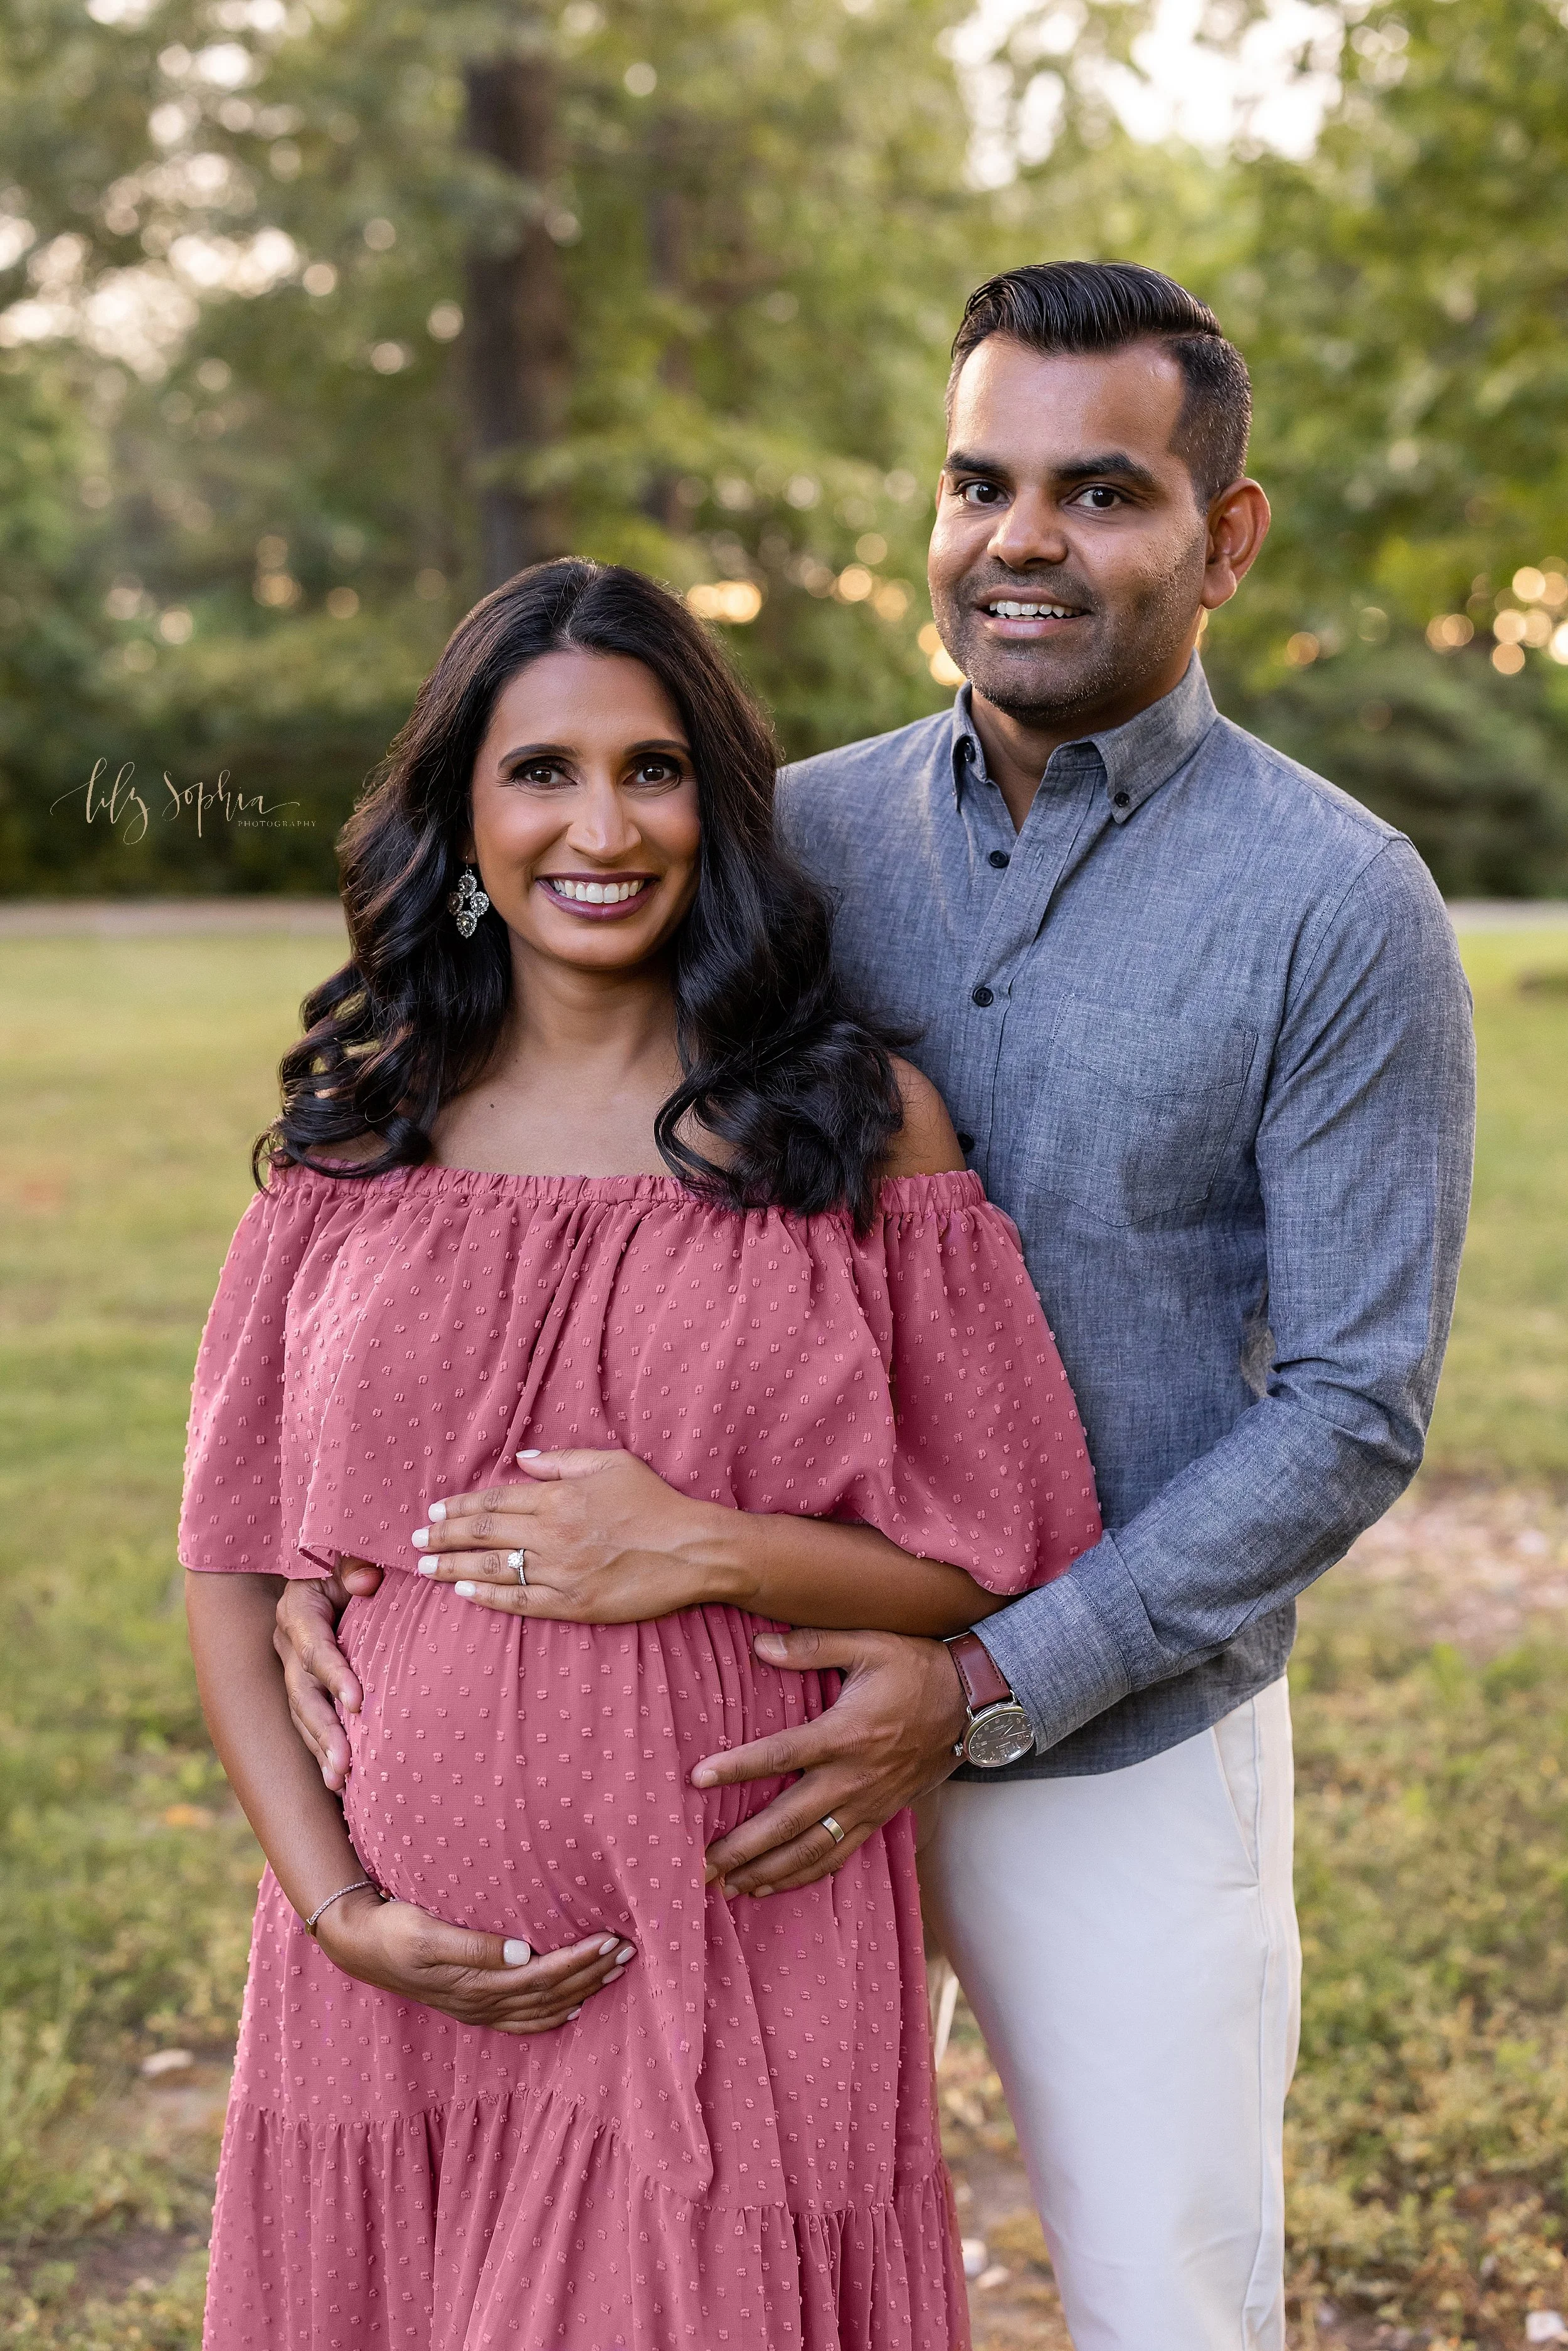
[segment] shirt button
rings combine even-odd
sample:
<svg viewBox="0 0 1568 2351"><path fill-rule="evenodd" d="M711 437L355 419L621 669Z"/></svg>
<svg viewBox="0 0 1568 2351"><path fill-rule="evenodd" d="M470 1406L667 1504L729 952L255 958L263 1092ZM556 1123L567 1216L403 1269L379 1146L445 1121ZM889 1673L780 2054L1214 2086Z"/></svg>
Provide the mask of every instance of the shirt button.
<svg viewBox="0 0 1568 2351"><path fill-rule="evenodd" d="M963 1151L967 1154L974 1150L976 1138L972 1134L960 1131L956 1131L956 1139Z"/></svg>
<svg viewBox="0 0 1568 2351"><path fill-rule="evenodd" d="M1113 805L1119 808L1124 808L1130 805L1130 795L1125 789L1116 791L1113 796Z"/></svg>
<svg viewBox="0 0 1568 2351"><path fill-rule="evenodd" d="M982 1008L988 1008L994 1001L994 992L987 986L982 984L976 987L972 992L972 1000L975 1005Z"/></svg>
<svg viewBox="0 0 1568 2351"><path fill-rule="evenodd" d="M999 870L1007 868L1010 862L1009 853L999 850L993 850L988 855L988 863L994 868Z"/></svg>

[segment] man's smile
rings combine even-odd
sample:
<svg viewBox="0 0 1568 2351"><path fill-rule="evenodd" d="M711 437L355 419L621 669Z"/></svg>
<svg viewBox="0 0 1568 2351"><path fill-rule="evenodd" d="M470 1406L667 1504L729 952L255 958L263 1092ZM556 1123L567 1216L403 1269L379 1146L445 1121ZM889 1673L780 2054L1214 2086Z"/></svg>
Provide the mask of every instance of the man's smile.
<svg viewBox="0 0 1568 2351"><path fill-rule="evenodd" d="M976 609L996 636L1013 641L1037 641L1057 635L1068 625L1089 616L1084 609L1040 596L1028 596L997 590L979 599Z"/></svg>

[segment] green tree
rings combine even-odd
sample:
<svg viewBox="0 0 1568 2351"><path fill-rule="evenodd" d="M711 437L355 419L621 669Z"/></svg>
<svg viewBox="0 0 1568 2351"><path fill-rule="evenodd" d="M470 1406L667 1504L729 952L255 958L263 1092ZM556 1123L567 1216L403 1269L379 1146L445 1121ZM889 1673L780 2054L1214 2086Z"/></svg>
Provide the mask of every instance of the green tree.
<svg viewBox="0 0 1568 2351"><path fill-rule="evenodd" d="M1568 672L1551 646L1568 608L1568 454L1559 424L1568 384L1568 273L1561 226L1568 199L1568 19L1542 0L1343 0L1339 95L1307 160L1242 150L1215 163L1175 144L1136 147L1084 113L1007 195L1011 256L1123 254L1169 270L1210 301L1249 360L1257 398L1252 464L1274 502L1275 526L1256 571L1207 633L1204 654L1222 707L1409 830L1448 890L1568 891ZM1016 101L1038 66L1037 24L1025 20L1010 66Z"/></svg>
<svg viewBox="0 0 1568 2351"><path fill-rule="evenodd" d="M0 840L8 888L321 886L336 827L458 611L515 560L570 544L705 590L797 753L899 723L941 702L917 637L946 343L965 291L991 267L1053 254L1129 254L1170 269L1212 300L1254 365L1257 466L1276 498L1276 529L1258 570L1205 641L1221 705L1410 827L1448 887L1563 888L1568 676L1552 653L1568 487L1561 435L1568 28L1544 0L1382 0L1342 9L1343 90L1308 160L1134 144L1106 99L1146 12L1087 1L1023 13L985 59L962 0L599 0L436 8L331 0L13 0L0 51L0 427L12 418L12 569L0 610ZM169 810L136 853L48 806L102 758L134 761ZM195 826L169 805L162 771L292 803L287 823Z"/></svg>
<svg viewBox="0 0 1568 2351"><path fill-rule="evenodd" d="M721 612L758 614L733 634L797 751L898 722L941 699L920 647L922 554L947 337L988 221L963 172L968 126L939 37L961 11L948 0L871 11L822 0L763 11L725 0L552 10L380 8L347 0L286 16L280 0L172 0L147 18L128 0L98 0L98 21L58 0L37 0L11 38L0 79L0 141L17 175L5 201L16 300L0 322L19 360L49 350L102 442L110 503L80 535L100 596L69 719L29 727L6 754L12 885L256 886L328 878L329 837L455 614L513 559L567 546L647 565L682 587L726 581ZM166 822L136 854L63 831L47 804L101 755L182 782L197 774L296 803L292 830ZM113 327L116 309L141 321L141 347Z"/></svg>

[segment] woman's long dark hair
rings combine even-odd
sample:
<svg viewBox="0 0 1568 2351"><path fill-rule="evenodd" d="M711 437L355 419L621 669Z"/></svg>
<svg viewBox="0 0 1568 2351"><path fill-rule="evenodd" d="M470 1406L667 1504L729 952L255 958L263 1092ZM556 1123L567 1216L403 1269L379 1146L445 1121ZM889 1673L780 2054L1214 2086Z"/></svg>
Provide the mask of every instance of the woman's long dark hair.
<svg viewBox="0 0 1568 2351"><path fill-rule="evenodd" d="M281 1115L257 1142L254 1165L299 1163L339 1176L366 1176L427 1158L437 1111L479 1079L497 1047L512 991L512 962L505 925L491 913L465 943L447 910L468 825L472 773L499 693L520 670L543 654L566 648L632 658L655 675L682 716L692 748L700 811L699 883L671 948L682 1081L655 1119L655 1142L669 1169L700 1195L740 1209L773 1205L805 1214L846 1207L862 1227L872 1215L876 1175L904 1115L887 1042L854 1014L831 969L829 903L777 839L772 817L777 748L768 723L709 637L677 598L635 570L565 558L528 569L484 599L457 627L338 846L351 959L304 999L305 1034L280 1062ZM706 1158L680 1132L689 1117L725 1144L723 1160ZM319 1155L374 1136L382 1146L346 1162Z"/></svg>

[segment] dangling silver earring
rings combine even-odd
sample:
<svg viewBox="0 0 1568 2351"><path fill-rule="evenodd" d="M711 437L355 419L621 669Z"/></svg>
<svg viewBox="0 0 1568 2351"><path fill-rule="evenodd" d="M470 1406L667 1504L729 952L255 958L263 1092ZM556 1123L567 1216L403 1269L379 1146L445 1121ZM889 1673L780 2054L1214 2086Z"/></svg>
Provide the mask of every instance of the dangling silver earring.
<svg viewBox="0 0 1568 2351"><path fill-rule="evenodd" d="M457 930L463 940L472 939L480 919L488 911L491 902L480 885L476 870L465 866L456 889L447 898L448 912L455 917Z"/></svg>

